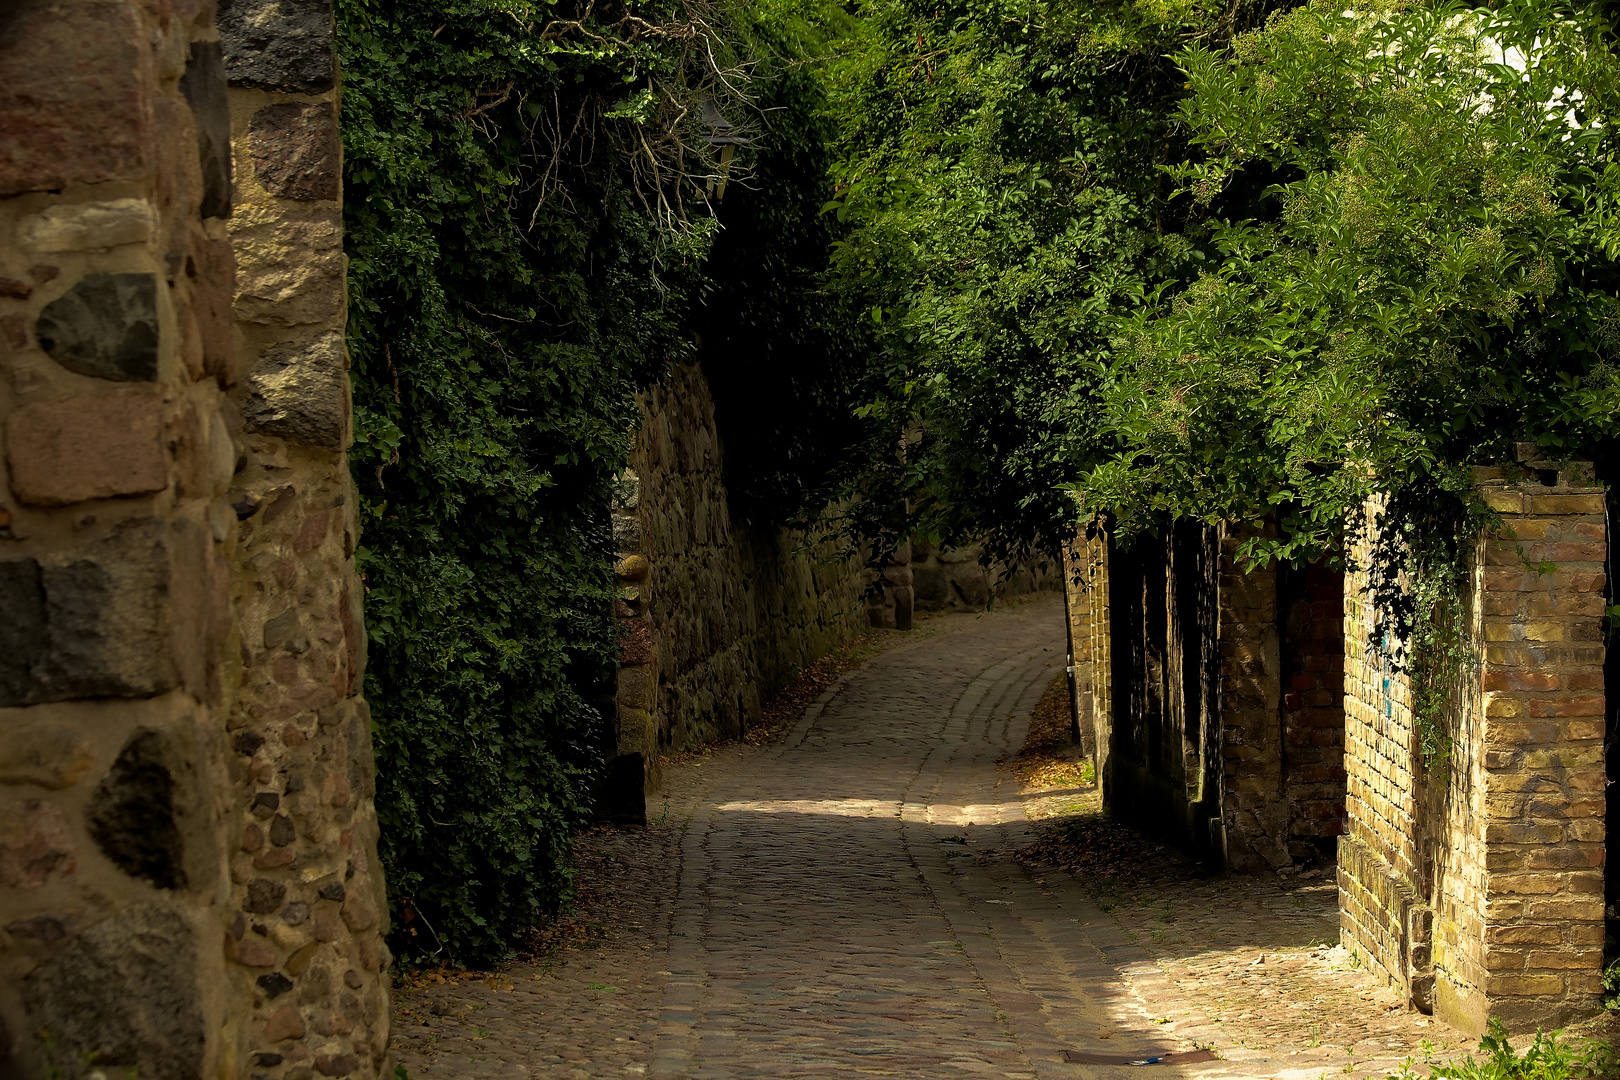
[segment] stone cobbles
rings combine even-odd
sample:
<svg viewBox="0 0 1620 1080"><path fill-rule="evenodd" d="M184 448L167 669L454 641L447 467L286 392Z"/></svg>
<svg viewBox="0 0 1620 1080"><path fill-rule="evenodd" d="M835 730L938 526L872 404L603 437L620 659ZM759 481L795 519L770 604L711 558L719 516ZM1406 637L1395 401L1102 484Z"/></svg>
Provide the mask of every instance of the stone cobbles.
<svg viewBox="0 0 1620 1080"><path fill-rule="evenodd" d="M1165 1074L1244 1077L1380 1073L1443 1029L1412 1014L1387 1012L1369 975L1333 968L1331 899L1244 880L1191 881L1150 902L1112 902L1063 872L1020 863L1014 853L1035 841L1040 798L1084 799L1084 793L1024 794L1002 762L1020 746L1031 710L1063 659L1061 605L1044 599L983 616L947 615L842 679L770 746L730 746L666 770L667 797L650 801L647 830L589 833L581 842L582 903L568 930L575 943L491 974L401 988L396 995L395 1053L414 1078L530 1077L786 1078L791 1077L1107 1077L1140 1075L1136 1068L1069 1062L1066 1051L1136 1057L1209 1045L1219 1060L1160 1068ZM1353 1037L1354 1058L1333 1040Z"/></svg>

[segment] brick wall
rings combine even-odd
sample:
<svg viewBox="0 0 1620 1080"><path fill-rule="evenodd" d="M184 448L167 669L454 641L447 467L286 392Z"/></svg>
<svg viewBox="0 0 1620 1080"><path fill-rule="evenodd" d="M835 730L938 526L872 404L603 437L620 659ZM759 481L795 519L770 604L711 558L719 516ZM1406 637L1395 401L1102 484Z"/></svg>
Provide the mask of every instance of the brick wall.
<svg viewBox="0 0 1620 1080"><path fill-rule="evenodd" d="M1248 533L1230 526L1223 529L1220 542L1219 593L1220 629L1220 712L1224 780L1223 807L1227 866L1244 873L1289 867L1290 804L1286 796L1281 715L1282 658L1278 617L1276 565L1268 565L1245 571L1236 553Z"/></svg>
<svg viewBox="0 0 1620 1080"><path fill-rule="evenodd" d="M357 537L344 452L347 424L335 67L330 7L234 1L219 12L202 0L21 0L0 9L0 408L6 464L0 499L0 591L6 611L0 690L0 1075L80 1077L89 1061L104 1071L166 1077L372 1077L389 1072L381 892L371 797L370 731L359 687L365 644L351 559Z"/></svg>
<svg viewBox="0 0 1620 1080"><path fill-rule="evenodd" d="M1111 715L1107 703L1111 693L1107 542L1100 529L1087 529L1074 536L1062 549L1062 584L1065 596L1073 679L1074 707L1083 747L1092 758L1095 776L1102 776L1111 741Z"/></svg>
<svg viewBox="0 0 1620 1080"><path fill-rule="evenodd" d="M1118 550L1101 529L1072 539L1062 554L1077 705L1083 743L1092 753L1105 807L1118 819L1192 850L1221 858L1219 738L1215 720L1218 672L1214 569L1217 553L1213 530L1189 521L1156 536L1138 537L1127 550Z"/></svg>
<svg viewBox="0 0 1620 1080"><path fill-rule="evenodd" d="M1342 762L1340 576L1319 565L1298 570L1241 566L1237 553L1246 533L1181 523L1159 538L1139 538L1129 553L1112 552L1105 536L1073 540L1064 555L1079 714L1092 730L1105 803L1117 817L1198 851L1208 851L1235 871L1292 873L1318 862L1344 827Z"/></svg>
<svg viewBox="0 0 1620 1080"><path fill-rule="evenodd" d="M1345 773L1343 767L1342 597L1343 575L1320 563L1300 567L1272 564L1248 569L1237 554L1249 532L1228 526L1222 533L1219 587L1221 670L1220 706L1223 754L1223 810L1227 866L1236 871L1290 874L1334 856L1334 838L1345 830Z"/></svg>
<svg viewBox="0 0 1620 1080"><path fill-rule="evenodd" d="M1368 642L1373 619L1359 578L1346 586L1348 832L1340 848L1341 938L1375 969L1454 1025L1477 1031L1493 1016L1520 1028L1561 1023L1595 1006L1602 963L1604 816L1602 595L1605 542L1603 498L1586 467L1537 460L1532 448L1521 448L1522 469L1477 471L1484 497L1503 516L1502 530L1480 541L1464 607L1478 662L1455 694L1446 722L1453 745L1446 765L1426 772L1418 758L1407 684Z"/></svg>
<svg viewBox="0 0 1620 1080"><path fill-rule="evenodd" d="M1342 942L1391 983L1410 993L1413 975L1409 941L1409 923L1415 908L1427 909L1419 890L1417 843L1418 798L1413 755L1416 743L1411 715L1409 684L1371 635L1377 618L1367 593L1371 547L1367 537L1359 537L1349 553L1352 569L1345 581L1345 753L1348 829L1339 846L1339 878ZM1382 504L1367 507L1367 520L1375 520Z"/></svg>
<svg viewBox="0 0 1620 1080"><path fill-rule="evenodd" d="M1337 837L1346 831L1346 772L1344 768L1344 701L1343 574L1320 563L1300 568L1278 567L1278 590L1282 691L1281 695L1285 794L1289 807L1288 852L1296 864L1334 858Z"/></svg>

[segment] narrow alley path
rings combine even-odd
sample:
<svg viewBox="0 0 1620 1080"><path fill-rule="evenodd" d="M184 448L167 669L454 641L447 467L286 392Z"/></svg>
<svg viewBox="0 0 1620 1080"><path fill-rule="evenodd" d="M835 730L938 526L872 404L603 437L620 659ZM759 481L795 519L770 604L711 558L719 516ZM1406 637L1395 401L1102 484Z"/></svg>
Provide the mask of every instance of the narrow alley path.
<svg viewBox="0 0 1620 1080"><path fill-rule="evenodd" d="M550 964L515 964L495 976L399 991L395 1046L414 1079L526 1076L703 1078L888 1076L1107 1077L1128 1074L1124 1066L1096 1061L1176 1054L1153 1075L1316 1077L1346 1060L1279 1061L1232 1038L1210 1038L1219 1059L1198 1061L1193 1039L1164 1024L1121 970L1131 934L1070 877L1033 871L1012 857L1036 836L1016 780L996 763L1018 750L1034 703L1063 662L1061 606L1053 597L985 616L945 618L845 677L768 747L733 747L669 770L669 799L651 804L652 828L608 840L602 873L619 875L611 898L597 908L602 948L562 953ZM1391 1063L1351 1058L1357 1076Z"/></svg>

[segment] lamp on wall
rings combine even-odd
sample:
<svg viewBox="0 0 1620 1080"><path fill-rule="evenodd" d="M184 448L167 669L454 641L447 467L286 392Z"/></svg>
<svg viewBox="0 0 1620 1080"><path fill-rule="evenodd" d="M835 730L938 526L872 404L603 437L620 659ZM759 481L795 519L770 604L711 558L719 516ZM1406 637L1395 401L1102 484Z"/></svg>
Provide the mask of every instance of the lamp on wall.
<svg viewBox="0 0 1620 1080"><path fill-rule="evenodd" d="M723 116L710 98L704 97L699 100L701 119L708 130L705 139L707 143L720 149L717 175L710 177L706 195L718 201L723 199L728 180L730 167L737 147L751 145L751 139L736 133L736 128Z"/></svg>

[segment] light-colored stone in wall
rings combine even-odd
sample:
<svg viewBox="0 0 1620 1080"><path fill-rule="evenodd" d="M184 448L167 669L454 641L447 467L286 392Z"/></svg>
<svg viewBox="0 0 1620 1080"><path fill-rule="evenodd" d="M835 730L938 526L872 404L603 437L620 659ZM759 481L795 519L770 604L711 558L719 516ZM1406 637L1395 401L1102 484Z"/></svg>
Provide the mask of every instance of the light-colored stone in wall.
<svg viewBox="0 0 1620 1080"><path fill-rule="evenodd" d="M229 897L226 809L234 799L223 720L227 688L223 660L231 625L229 484L237 452L221 373L233 358L217 317L230 298L230 253L217 205L224 176L206 160L225 84L204 77L212 22L199 4L178 4L161 17L148 5L120 2L22 2L8 6L0 52L0 421L5 447L4 487L0 495L0 876L0 1074L80 1078L91 1065L175 1077L233 1076L243 1064L226 1032L247 1009L233 994L221 944Z"/></svg>
<svg viewBox="0 0 1620 1080"><path fill-rule="evenodd" d="M807 664L868 628L860 595L860 568L854 560L837 558L830 544L806 548L804 535L788 530L750 525L733 518L723 475L723 452L712 399L701 367L680 366L640 397L643 420L632 447L632 470L638 485L634 524L636 546L629 545L630 521L618 550L639 555L646 562L633 564L640 578L623 575L623 587L636 593L620 616L645 615L650 655L644 666L651 688L651 746L660 751L741 735L759 714L762 704ZM620 723L644 721L638 708L627 710L621 685ZM639 701L647 689L637 680L630 691Z"/></svg>
<svg viewBox="0 0 1620 1080"><path fill-rule="evenodd" d="M235 624L230 666L232 693L227 721L239 807L232 825L231 885L237 913L225 931L232 976L253 1009L237 1032L241 1054L265 1080L319 1076L377 1077L388 1075L387 901L377 853L370 715L360 692L365 659L362 587L353 565L359 518L345 451L350 441L338 100L330 4L229 0L219 16L227 69L236 198L229 228L237 265L234 311L241 377L232 389L242 422L242 459L230 495L237 522L231 586ZM287 42L287 48L254 48L266 33Z"/></svg>
<svg viewBox="0 0 1620 1080"><path fill-rule="evenodd" d="M1056 578L1059 569L1042 558L1011 568L999 562L986 566L981 559L981 545L976 543L956 548L942 549L919 537L913 537L906 555L915 610L928 613L986 610L992 601L1061 587Z"/></svg>
<svg viewBox="0 0 1620 1080"><path fill-rule="evenodd" d="M336 76L329 5L229 0L236 36L221 40L206 0L20 0L7 8L0 46L0 438L6 455L0 509L0 867L0 1074L77 1079L91 1071L182 1079L372 1077L388 1073L383 887L376 859L369 725L358 693L365 639L351 557L358 534L345 458L347 386L332 347L312 351L326 365L318 378L290 378L308 341L341 340L344 300L335 143L242 144L262 101L286 95L261 59L298 37L300 109L313 102L335 118ZM282 378L269 397L292 384L308 406L242 420L254 372L271 355ZM256 86L228 91L225 60L247 27ZM257 235L284 220L298 237L263 262ZM236 197L242 228L232 231L232 109L237 113ZM332 178L323 198L302 198L309 175ZM320 419L276 427L284 415ZM325 63L324 86L306 77Z"/></svg>

